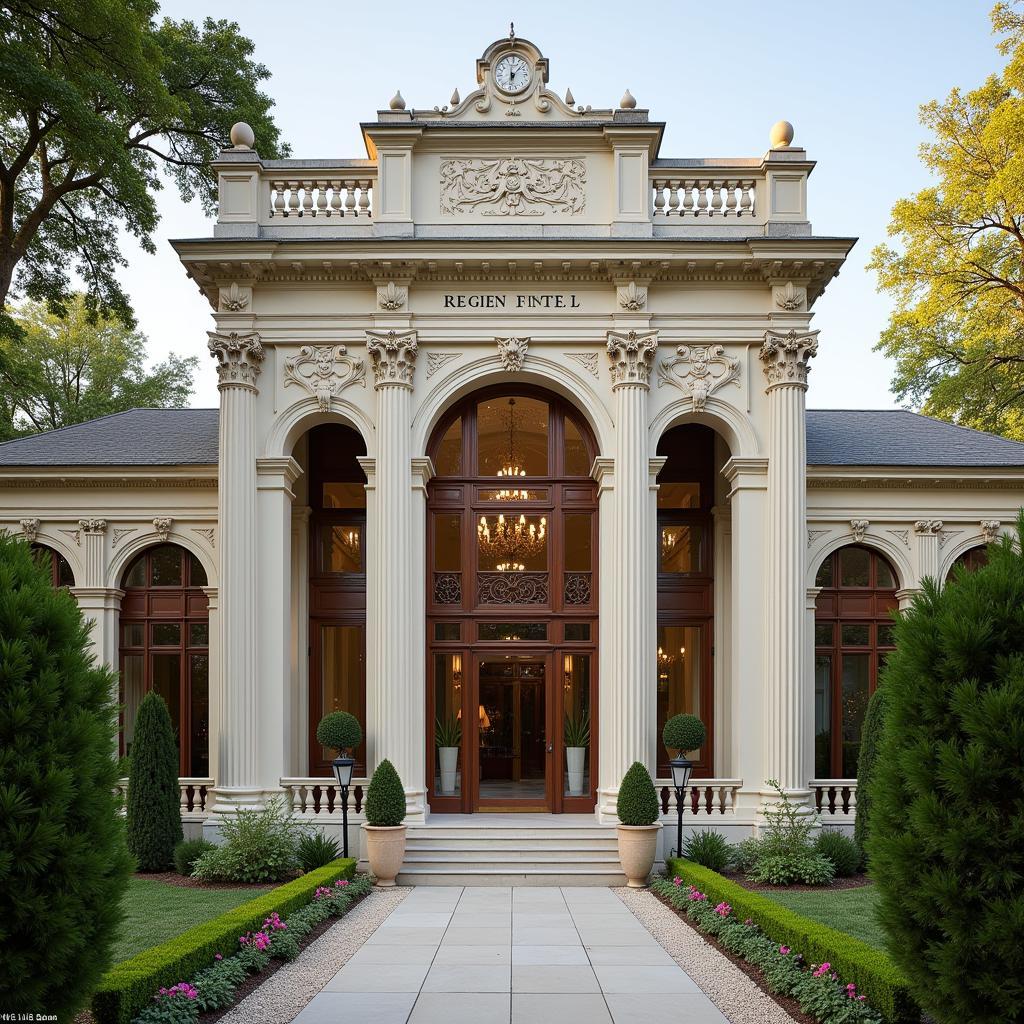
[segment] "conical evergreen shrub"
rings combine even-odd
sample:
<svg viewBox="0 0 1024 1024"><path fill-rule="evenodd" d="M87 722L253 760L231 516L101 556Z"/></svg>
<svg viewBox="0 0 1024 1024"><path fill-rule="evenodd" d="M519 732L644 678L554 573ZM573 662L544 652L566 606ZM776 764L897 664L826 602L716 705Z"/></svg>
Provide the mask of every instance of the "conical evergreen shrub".
<svg viewBox="0 0 1024 1024"><path fill-rule="evenodd" d="M180 811L180 793L178 779L179 756L171 720L166 704L160 695L152 691L140 701L135 721L128 788L127 809L128 845L140 871L168 871L174 868L174 849L183 839Z"/></svg>
<svg viewBox="0 0 1024 1024"><path fill-rule="evenodd" d="M385 759L379 763L374 772L367 789L365 805L366 823L373 826L395 827L403 823L406 812L406 798L403 785L397 771L389 760Z"/></svg>
<svg viewBox="0 0 1024 1024"><path fill-rule="evenodd" d="M926 1012L941 1024L1008 1024L1024 1020L1024 764L1024 560L1018 544L1024 540L1024 515L1017 521L1018 542L989 546L989 564L972 573L961 571L942 590L930 579L896 626L896 651L890 656L884 680L887 706L884 732L870 792L869 865L880 895L879 918L887 935L887 947Z"/></svg>
<svg viewBox="0 0 1024 1024"><path fill-rule="evenodd" d="M637 761L632 764L624 776L617 795L617 815L621 824L633 826L649 826L658 820L660 808L657 795L649 771L641 762Z"/></svg>
<svg viewBox="0 0 1024 1024"><path fill-rule="evenodd" d="M865 851L870 828L871 792L871 782L873 778L885 722L886 696L883 672L883 681L869 700L862 726L857 772L857 801L855 812L854 839L861 851Z"/></svg>
<svg viewBox="0 0 1024 1024"><path fill-rule="evenodd" d="M67 1022L84 1003L110 963L110 950L122 915L120 906L131 866L114 790L117 779L115 676L95 664L87 626L72 595L53 588L24 543L0 532L0 950L0 1009L7 1013L47 1013Z"/></svg>

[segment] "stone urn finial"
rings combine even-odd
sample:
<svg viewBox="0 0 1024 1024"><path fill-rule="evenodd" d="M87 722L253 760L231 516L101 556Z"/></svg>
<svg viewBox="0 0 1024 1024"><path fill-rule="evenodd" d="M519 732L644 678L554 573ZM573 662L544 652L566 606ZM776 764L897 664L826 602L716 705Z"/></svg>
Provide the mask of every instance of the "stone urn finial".
<svg viewBox="0 0 1024 1024"><path fill-rule="evenodd" d="M794 128L792 124L785 120L780 120L773 125L770 132L770 139L771 149L791 147L794 137Z"/></svg>
<svg viewBox="0 0 1024 1024"><path fill-rule="evenodd" d="M248 123L242 122L237 122L232 127L230 131L230 141L235 149L244 150L253 149L255 141L255 135L253 129Z"/></svg>
<svg viewBox="0 0 1024 1024"><path fill-rule="evenodd" d="M621 109L635 109L637 105L637 101L633 96L628 88L627 88L620 101L619 105Z"/></svg>
<svg viewBox="0 0 1024 1024"><path fill-rule="evenodd" d="M402 111L406 109L406 102L402 96L400 90L397 90L395 94L388 103L391 110Z"/></svg>

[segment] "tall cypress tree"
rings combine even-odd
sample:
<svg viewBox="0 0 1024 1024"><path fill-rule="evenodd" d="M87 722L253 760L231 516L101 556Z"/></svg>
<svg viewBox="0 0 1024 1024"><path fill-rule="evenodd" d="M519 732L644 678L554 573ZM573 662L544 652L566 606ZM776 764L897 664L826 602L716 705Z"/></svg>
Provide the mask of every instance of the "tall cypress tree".
<svg viewBox="0 0 1024 1024"><path fill-rule="evenodd" d="M0 950L0 1010L56 1014L61 1021L69 1020L84 1003L109 964L131 863L114 792L117 778L115 678L108 669L96 666L85 621L73 597L64 590L55 590L25 543L0 532Z"/></svg>
<svg viewBox="0 0 1024 1024"><path fill-rule="evenodd" d="M141 871L164 871L173 869L173 853L175 845L183 839L180 811L180 795L178 779L178 750L168 709L161 696L152 691L143 698L138 708L134 728L128 789L127 813L128 845Z"/></svg>

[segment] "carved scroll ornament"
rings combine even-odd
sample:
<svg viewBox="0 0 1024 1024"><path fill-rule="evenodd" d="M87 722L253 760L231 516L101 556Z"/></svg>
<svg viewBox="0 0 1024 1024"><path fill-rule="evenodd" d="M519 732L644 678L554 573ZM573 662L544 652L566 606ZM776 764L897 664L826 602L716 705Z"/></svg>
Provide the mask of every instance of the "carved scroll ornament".
<svg viewBox="0 0 1024 1024"><path fill-rule="evenodd" d="M332 399L338 397L345 388L354 383L365 387L365 364L362 359L349 356L345 345L330 346L301 346L297 355L286 358L284 373L284 386L296 384L304 388L315 397L321 411L329 412Z"/></svg>
<svg viewBox="0 0 1024 1024"><path fill-rule="evenodd" d="M484 216L540 216L549 211L576 215L585 210L586 166L581 159L466 159L443 160L440 171L440 213L453 216L478 211Z"/></svg>
<svg viewBox="0 0 1024 1024"><path fill-rule="evenodd" d="M739 383L740 371L739 360L725 355L724 347L720 345L705 346L678 346L675 358L663 360L659 366L659 387L670 384L689 394L692 399L694 412L704 412L707 400L714 391L728 383Z"/></svg>

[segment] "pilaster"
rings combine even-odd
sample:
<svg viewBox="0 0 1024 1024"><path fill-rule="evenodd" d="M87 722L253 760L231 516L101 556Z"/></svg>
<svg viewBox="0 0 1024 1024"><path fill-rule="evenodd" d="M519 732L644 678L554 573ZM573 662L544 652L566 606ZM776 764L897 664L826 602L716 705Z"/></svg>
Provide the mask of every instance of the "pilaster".
<svg viewBox="0 0 1024 1024"><path fill-rule="evenodd" d="M309 643L309 524L311 510L309 506L297 506L293 504L291 511L291 591L290 666L292 722L292 736L288 761L288 775L303 776L308 772L309 661L308 653Z"/></svg>
<svg viewBox="0 0 1024 1024"><path fill-rule="evenodd" d="M940 535L943 528L943 522L939 520L919 520L914 523L914 530L917 540L918 570L919 579L929 578L938 581L939 577L939 545Z"/></svg>

